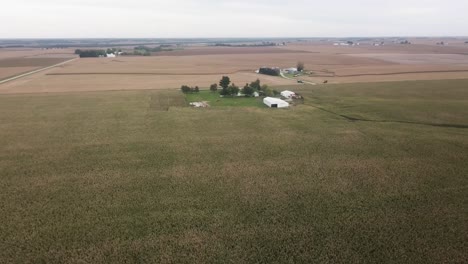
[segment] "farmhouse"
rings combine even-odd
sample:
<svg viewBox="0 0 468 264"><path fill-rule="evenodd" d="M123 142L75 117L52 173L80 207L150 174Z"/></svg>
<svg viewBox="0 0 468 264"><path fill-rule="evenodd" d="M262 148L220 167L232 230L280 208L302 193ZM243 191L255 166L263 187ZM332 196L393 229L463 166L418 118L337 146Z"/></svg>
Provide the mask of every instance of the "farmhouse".
<svg viewBox="0 0 468 264"><path fill-rule="evenodd" d="M114 58L117 56L115 54L111 53L110 54L106 54L106 57L110 58Z"/></svg>
<svg viewBox="0 0 468 264"><path fill-rule="evenodd" d="M293 92L288 90L283 91L281 92L281 96L285 98L290 99L296 96L297 95Z"/></svg>
<svg viewBox="0 0 468 264"><path fill-rule="evenodd" d="M265 97L263 101L268 107L275 108L287 108L289 107L289 103L283 100L277 98L269 97Z"/></svg>

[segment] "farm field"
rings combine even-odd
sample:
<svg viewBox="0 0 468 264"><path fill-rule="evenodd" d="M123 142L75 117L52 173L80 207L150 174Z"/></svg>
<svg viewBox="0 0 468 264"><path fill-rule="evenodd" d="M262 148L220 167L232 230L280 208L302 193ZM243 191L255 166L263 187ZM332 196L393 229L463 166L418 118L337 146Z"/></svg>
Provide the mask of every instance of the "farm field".
<svg viewBox="0 0 468 264"><path fill-rule="evenodd" d="M76 56L66 51L61 50L55 50L31 49L22 49L18 50L14 49L0 49L0 80L36 70L50 66L72 59ZM66 54L62 53L66 52Z"/></svg>
<svg viewBox="0 0 468 264"><path fill-rule="evenodd" d="M332 43L322 44L312 43L294 43L278 47L223 47L191 46L178 50L154 53L158 56L140 57L94 58L80 59L66 65L1 85L0 93L31 93L123 90L166 89L178 89L182 85L206 87L216 82L224 75L229 75L238 86L259 78L263 83L273 86L297 85L296 81L257 74L253 73L260 67L265 66L286 68L295 66L298 61L304 61L307 70L314 73L309 76L301 76L299 79L312 83L343 83L451 79L468 79L468 45L440 46L426 44L404 45L390 44L385 46L375 47L370 45L354 46L333 46ZM72 49L48 52L41 50L34 54L28 50L22 58L7 58L9 53L19 51L3 51L5 58L0 60L0 64L7 68L0 75L5 76L21 72L20 66L25 66L29 63L64 59L71 55ZM59 53L69 51L68 55Z"/></svg>
<svg viewBox="0 0 468 264"><path fill-rule="evenodd" d="M0 94L0 231L0 259L6 263L101 263L105 262L206 263L464 263L468 257L467 233L468 171L468 80L455 80L307 85L294 87L305 97L305 104L286 110L251 107L215 107L207 109L189 108L183 94L176 90L102 91L58 93ZM38 75L12 82L16 83L30 79L43 81L51 75ZM63 71L80 65L81 61L49 72Z"/></svg>

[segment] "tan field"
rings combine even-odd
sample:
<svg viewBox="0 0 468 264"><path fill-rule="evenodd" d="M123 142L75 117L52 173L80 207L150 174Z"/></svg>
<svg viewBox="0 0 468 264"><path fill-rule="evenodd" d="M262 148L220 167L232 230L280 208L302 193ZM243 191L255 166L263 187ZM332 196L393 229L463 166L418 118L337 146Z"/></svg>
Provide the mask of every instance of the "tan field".
<svg viewBox="0 0 468 264"><path fill-rule="evenodd" d="M73 53L71 49L51 49L47 50L43 49L0 49L0 80L26 73L39 69L51 66L76 57Z"/></svg>
<svg viewBox="0 0 468 264"><path fill-rule="evenodd" d="M7 83L0 84L0 93L74 92L81 91L159 89L177 89L182 85L198 86L205 88L218 81L224 75L230 76L232 81L240 86L259 78L263 83L271 86L298 85L298 81L256 74L255 70L262 66L281 67L281 68L294 67L298 61L303 61L311 74L297 78L308 82L319 83L326 81L330 83L344 83L409 80L454 79L468 78L468 45L441 46L426 44L403 45L393 44L377 47L369 45L353 46L334 46L330 43L296 43L280 47L221 47L191 46L181 50L157 53L157 56L143 57L134 56L113 58L93 58L81 59L62 66ZM11 67L29 66L34 60L41 61L48 65L54 60L62 60L66 57L73 56L72 49L68 49L69 54L61 54L64 50L53 50L45 55L44 51L24 50L23 57L8 57L13 53L19 56L19 50L0 53L0 66L4 65L0 78L16 73Z"/></svg>

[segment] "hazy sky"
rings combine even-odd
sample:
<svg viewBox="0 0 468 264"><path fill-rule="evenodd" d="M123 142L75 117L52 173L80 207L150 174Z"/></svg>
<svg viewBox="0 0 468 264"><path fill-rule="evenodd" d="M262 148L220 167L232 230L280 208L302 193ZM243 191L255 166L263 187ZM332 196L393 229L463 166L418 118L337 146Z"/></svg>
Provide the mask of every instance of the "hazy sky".
<svg viewBox="0 0 468 264"><path fill-rule="evenodd" d="M335 0L327 1L297 0L293 1L281 0L234 0L230 1L204 0L137 0L133 1L123 0L16 0L12 1L2 0L0 12L0 38L102 37L152 37L156 38L173 37L332 37L355 36L468 36L468 0Z"/></svg>

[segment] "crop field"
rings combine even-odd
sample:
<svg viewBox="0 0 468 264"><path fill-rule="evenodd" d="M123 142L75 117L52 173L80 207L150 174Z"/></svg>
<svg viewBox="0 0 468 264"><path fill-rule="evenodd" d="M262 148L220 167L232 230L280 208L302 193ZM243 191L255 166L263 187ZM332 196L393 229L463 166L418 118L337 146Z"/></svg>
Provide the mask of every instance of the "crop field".
<svg viewBox="0 0 468 264"><path fill-rule="evenodd" d="M258 78L264 83L272 86L297 85L296 81L257 74L253 73L260 67L265 66L286 68L295 66L298 61L304 62L308 71L312 71L311 75L301 76L300 79L312 83L321 83L325 81L332 83L343 83L448 79L468 79L468 45L464 46L406 45L390 44L386 46L376 47L370 45L354 46L333 46L332 43L322 44L307 43L303 44L293 43L283 47L219 47L191 46L184 49L157 53L157 56L143 57L126 56L115 58L107 58L81 59L60 67L0 86L0 93L24 93L102 91L115 90L178 89L182 85L206 87L216 82L224 75L229 75L236 84L241 86ZM26 49L23 57L8 58L8 54L13 53L19 56L19 51L4 51L0 50L0 58L4 57L0 62L3 67L13 67L4 69L0 76L5 76L23 71L22 67L34 62L46 64L45 61L70 59L72 49L49 51L39 50L35 52Z"/></svg>
<svg viewBox="0 0 468 264"><path fill-rule="evenodd" d="M51 66L70 59L77 56L71 54L67 54L50 52L46 52L42 49L24 50L18 50L0 49L0 80L15 76L24 73Z"/></svg>
<svg viewBox="0 0 468 264"><path fill-rule="evenodd" d="M190 109L183 94L176 90L157 90L16 94L0 94L0 262L11 263L114 263L122 262L173 263L464 263L468 258L468 209L468 80L445 80L356 84L306 85L295 87L305 98L305 104L286 110L252 107L214 107L207 109Z"/></svg>

